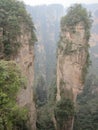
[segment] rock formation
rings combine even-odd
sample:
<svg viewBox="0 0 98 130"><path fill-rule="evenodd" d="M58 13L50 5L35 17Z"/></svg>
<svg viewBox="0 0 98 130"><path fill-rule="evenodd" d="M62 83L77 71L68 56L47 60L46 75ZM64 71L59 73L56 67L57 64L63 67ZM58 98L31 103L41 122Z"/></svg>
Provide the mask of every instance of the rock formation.
<svg viewBox="0 0 98 130"><path fill-rule="evenodd" d="M85 77L87 70L88 65L89 63L88 44L89 36L87 36L89 31L90 26L89 26L91 23L89 18L90 18L87 14L86 10L84 9L79 5L76 5L69 9L69 10L68 14L64 17L62 18L61 23L61 28L60 39L58 44L58 48L57 69L57 98L56 96L57 101L59 101L63 98L72 100L74 103L76 100L77 94L82 90ZM72 120L67 122L68 127L66 127L66 121L65 124L65 130L72 130L72 128L73 118ZM87 17L81 15L85 10L86 16ZM88 26L86 29L85 20L87 21ZM83 12L81 13L79 12Z"/></svg>
<svg viewBox="0 0 98 130"><path fill-rule="evenodd" d="M58 91L57 96L57 100L60 100L61 96L60 87L64 90L61 90L64 92L67 91L73 92L67 96L66 95L69 92L66 92L65 97L66 96L67 98L73 95L75 97L71 97L75 100L77 95L79 91L81 91L83 84L82 79L83 67L85 66L87 57L87 53L85 49L87 42L85 38L85 31L83 26L82 23L80 23L75 26L75 33L69 31L67 27L63 28L61 32L61 36L62 40L59 47L58 52L57 72L57 87Z"/></svg>
<svg viewBox="0 0 98 130"><path fill-rule="evenodd" d="M28 126L29 126L31 130L35 130L36 128L36 112L33 93L34 67L34 44L36 40L36 37L34 31L34 26L32 21L30 17L27 13L25 9L25 7L23 3L16 0L12 1L13 0L1 0L0 7L1 7L0 14L1 19L0 22L0 59L6 60L8 61L12 60L16 62L18 64L22 74L25 76L27 85L26 86L26 87L21 89L17 96L17 101L20 107L27 107L29 113L28 118Z"/></svg>
<svg viewBox="0 0 98 130"><path fill-rule="evenodd" d="M13 61L14 59L19 66L23 75L24 75L27 81L27 85L25 89L20 90L20 91L17 98L18 104L23 107L24 106L26 106L28 108L29 112L29 119L30 119L28 123L28 125L32 128L30 129L35 130L36 128L36 113L35 104L33 98L34 98L33 91L34 75L34 46L30 45L29 42L31 38L31 32L27 31L25 27L26 26L20 27L22 28L21 31L22 35L19 38L20 43L21 41L21 46L18 53L14 58Z"/></svg>

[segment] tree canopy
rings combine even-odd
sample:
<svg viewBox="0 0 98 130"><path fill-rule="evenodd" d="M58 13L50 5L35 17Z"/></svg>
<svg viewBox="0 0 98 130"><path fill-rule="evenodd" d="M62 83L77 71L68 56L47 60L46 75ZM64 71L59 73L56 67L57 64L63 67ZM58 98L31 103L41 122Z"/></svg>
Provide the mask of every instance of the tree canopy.
<svg viewBox="0 0 98 130"><path fill-rule="evenodd" d="M74 126L74 130L98 130L98 78L93 74L92 74L88 76L85 83L83 91L79 96L78 94L77 103L77 107L75 117Z"/></svg>
<svg viewBox="0 0 98 130"><path fill-rule="evenodd" d="M21 74L19 69L15 62L9 61L5 61L1 60L0 63L0 130L11 130L16 128L19 127L21 128L21 123L22 123L27 120L27 109L25 108L19 108L16 102L16 99L17 93L22 86L24 87L25 85L24 79Z"/></svg>
<svg viewBox="0 0 98 130"><path fill-rule="evenodd" d="M85 28L89 28L90 29L92 23L91 14L92 13L88 12L86 8L82 7L82 5L80 4L76 4L72 6L68 9L67 14L67 15L62 18L61 23L62 26L66 25L67 26L73 26L80 22L82 22Z"/></svg>
<svg viewBox="0 0 98 130"><path fill-rule="evenodd" d="M18 42L21 42L16 39L20 36L21 32L21 25L24 24L27 31L31 32L31 38L30 43L34 44L35 40L36 42L36 37L34 31L34 25L29 14L27 12L23 3L24 2L20 2L17 0L0 0L0 33L1 35L0 40L0 44L2 44L2 49L4 49L4 53L6 57L8 57L12 54L17 52L18 48L20 47L20 43Z"/></svg>
<svg viewBox="0 0 98 130"><path fill-rule="evenodd" d="M72 101L69 99L62 98L61 100L56 103L56 106L54 110L55 117L60 128L65 127L63 125L69 121L69 120L73 118L74 114L74 105L73 101Z"/></svg>

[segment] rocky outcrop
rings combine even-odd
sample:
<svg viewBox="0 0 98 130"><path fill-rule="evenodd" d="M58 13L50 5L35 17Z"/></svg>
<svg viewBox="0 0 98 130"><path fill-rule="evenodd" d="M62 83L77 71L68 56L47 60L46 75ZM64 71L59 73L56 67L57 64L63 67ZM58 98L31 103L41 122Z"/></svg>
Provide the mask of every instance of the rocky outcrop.
<svg viewBox="0 0 98 130"><path fill-rule="evenodd" d="M61 25L60 41L59 42L58 47L57 70L57 93L56 100L59 101L62 99L69 99L73 101L73 102L77 102L76 101L77 94L79 94L83 88L84 81L88 66L89 62L88 43L87 32L84 21L83 20L78 22L77 23L79 16L81 20L81 18L82 16L76 12L75 11L76 8L82 10L81 6L79 5L75 5L77 7L72 7L72 9L71 11L71 7L69 12L70 16L68 16L68 15L62 18ZM69 122L65 122L65 129L68 130L72 130L73 120L73 119L69 120L67 121ZM75 14L76 18L74 17L73 17ZM71 18L71 14L72 12L72 17ZM89 32L89 28L88 26L88 30ZM88 18L87 20L89 20Z"/></svg>
<svg viewBox="0 0 98 130"><path fill-rule="evenodd" d="M59 46L58 52L57 69L57 98L56 96L57 101L61 100L62 98L69 99L70 99L75 102L76 100L77 95L83 88L83 73L85 73L83 69L84 69L86 62L88 53L86 52L85 48L87 41L86 43L85 36L85 32L83 27L81 23L79 23L79 24L75 26L75 33L70 32L70 30L67 30L69 29L65 27L61 32L61 37L62 39ZM68 121L66 126L65 124L65 129L68 130L72 130L73 119L69 121Z"/></svg>
<svg viewBox="0 0 98 130"><path fill-rule="evenodd" d="M36 128L36 114L35 103L33 99L34 99L33 91L34 75L34 45L30 45L30 41L32 36L31 37L31 32L26 30L26 25L22 24L24 25L21 25L21 35L17 37L17 40L20 44L20 48L19 46L18 51L16 55L15 54L11 54L10 58L7 60L12 60L16 62L20 69L22 74L26 81L26 86L20 90L17 96L17 103L18 103L20 107L26 107L28 109L29 115L28 125L31 130L35 130ZM0 57L1 59L5 59L6 61L6 57L4 57L3 48L4 48L2 45L2 48L0 52L1 57Z"/></svg>
<svg viewBox="0 0 98 130"><path fill-rule="evenodd" d="M1 9L0 10L0 14L1 18L0 23L0 59L6 60L8 61L12 60L16 62L18 65L23 76L26 80L26 87L22 88L21 89L17 95L17 103L18 103L20 107L27 107L28 111L28 125L30 130L35 130L36 128L36 115L35 104L33 100L34 99L33 92L34 66L34 44L37 39L36 38L34 30L34 26L30 16L28 14L25 8L24 4L16 0L12 1L13 0L1 0L0 5ZM13 129L15 129L14 127ZM18 129L20 129L19 127ZM4 15L1 15L2 14Z"/></svg>
<svg viewBox="0 0 98 130"><path fill-rule="evenodd" d="M33 100L34 97L33 92L34 75L34 46L29 44L29 42L31 38L31 32L27 31L25 26L23 24L21 27L21 34L19 38L18 37L19 42L20 40L21 46L18 53L18 54L12 59L16 61L20 68L23 75L25 76L26 80L27 83L26 88L21 89L17 97L17 101L19 105L23 107L24 106L26 106L28 108L29 112L29 118L28 125L32 128L30 129L35 130L36 128L36 113L35 104Z"/></svg>
<svg viewBox="0 0 98 130"><path fill-rule="evenodd" d="M87 46L87 42L85 38L85 31L83 25L82 27L82 23L80 23L75 26L75 33L72 32L67 28L66 27L61 30L61 37L62 39L59 45L58 53L57 70L57 100L60 100L63 92L66 97L66 98L70 98L74 100L75 102L77 94L81 91L83 84L83 80L82 78L83 74L83 69L86 63L87 58L87 54L88 54L85 49L85 46Z"/></svg>

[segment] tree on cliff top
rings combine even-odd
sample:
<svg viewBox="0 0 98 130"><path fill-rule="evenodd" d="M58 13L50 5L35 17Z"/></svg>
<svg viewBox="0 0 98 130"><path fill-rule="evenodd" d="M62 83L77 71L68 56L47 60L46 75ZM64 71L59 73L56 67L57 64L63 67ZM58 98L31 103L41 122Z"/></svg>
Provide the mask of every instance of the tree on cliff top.
<svg viewBox="0 0 98 130"><path fill-rule="evenodd" d="M62 29L66 26L67 27L71 27L69 26L73 27L77 25L78 23L82 23L82 24L84 27L87 40L89 40L90 36L90 29L92 25L91 13L87 11L87 9L81 6L83 5L80 4L76 4L74 5L69 8L66 16L62 17L61 23L61 27Z"/></svg>
<svg viewBox="0 0 98 130"><path fill-rule="evenodd" d="M89 65L91 64L89 54L88 48L89 48L90 31L92 24L92 20L91 13L87 11L87 9L81 6L83 5L79 4L76 4L72 6L71 6L68 10L67 14L63 17L62 16L61 23L61 30L67 32L65 31L69 31L71 33L75 34L76 32L76 26L79 24L81 24L82 28L83 26L84 34L85 43L82 47L85 50L86 54L86 61L84 67L83 65L82 78L82 82L86 81L85 80L86 75L88 71ZM65 50L64 51L64 54L67 54L72 53L77 51L77 49L73 51L72 48L72 41L71 43L69 39L66 39L66 47L67 48L63 49L61 42L59 42L59 44L58 45L61 50ZM62 41L62 37L61 35L60 40L61 41ZM80 49L81 50L81 46Z"/></svg>
<svg viewBox="0 0 98 130"><path fill-rule="evenodd" d="M36 42L36 37L34 31L34 25L31 18L27 12L23 3L18 1L19 0L0 0L0 47L2 43L3 54L4 52L5 57L8 57L13 54L16 54L18 49L21 45L20 46L19 40L16 39L21 35L21 25L24 25L26 29L26 31L31 32L31 38L30 43L34 44L35 40Z"/></svg>
<svg viewBox="0 0 98 130"><path fill-rule="evenodd" d="M80 22L84 22L83 23L85 27L85 28L89 28L90 29L92 24L91 13L87 11L87 9L81 6L83 5L80 4L76 4L72 6L68 9L67 15L62 18L61 23L62 26L66 25L67 26L73 26Z"/></svg>

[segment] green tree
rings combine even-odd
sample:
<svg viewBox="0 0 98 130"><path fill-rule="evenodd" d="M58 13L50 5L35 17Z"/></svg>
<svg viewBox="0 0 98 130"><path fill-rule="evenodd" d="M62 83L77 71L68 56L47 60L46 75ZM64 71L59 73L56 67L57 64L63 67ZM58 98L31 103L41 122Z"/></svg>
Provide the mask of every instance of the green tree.
<svg viewBox="0 0 98 130"><path fill-rule="evenodd" d="M91 14L90 12L87 12L86 8L83 8L81 4L76 4L74 5L69 8L68 9L67 15L63 17L61 21L61 25L62 27L66 26L70 27L71 25L71 27L76 25L77 24L81 22L83 25L86 31L87 29L89 31L91 27L92 23Z"/></svg>
<svg viewBox="0 0 98 130"><path fill-rule="evenodd" d="M85 64L82 69L82 82L84 83L86 75L88 71L89 65L91 64L90 60L89 51L88 52L89 47L90 31L92 24L92 20L91 13L87 11L87 9L81 6L83 5L79 4L76 4L72 6L68 9L68 10L66 15L63 18L62 16L61 23L61 30L66 32L67 31L71 32L69 33L71 34L76 33L76 26L79 24L81 24L82 28L83 26L84 34L85 44L76 49L72 49L72 47L74 44L74 42L70 42L70 40L66 38L65 37L64 41L62 41L62 37L61 35L60 39L58 46L59 48L63 53L64 54L71 54L78 51L78 50L80 51L82 50L86 52L86 60ZM65 42L63 43L67 45L66 46L64 49L64 45L61 43Z"/></svg>
<svg viewBox="0 0 98 130"><path fill-rule="evenodd" d="M2 31L1 30L2 38L0 41L0 44L3 44L3 48L1 49L5 49L3 51L5 57L9 58L11 54L12 55L13 53L13 55L17 53L18 50L21 45L21 44L18 39L21 33L21 25L24 25L27 31L28 29L28 32L31 32L31 35L30 44L35 44L33 43L37 40L35 35L34 30L35 30L34 25L31 19L31 18L27 12L23 3L16 0L0 0L0 28Z"/></svg>
<svg viewBox="0 0 98 130"><path fill-rule="evenodd" d="M69 99L62 98L60 101L58 101L54 110L55 117L57 121L57 124L60 126L58 127L62 129L63 128L64 130L64 124L68 122L69 120L73 118L74 114L74 103Z"/></svg>
<svg viewBox="0 0 98 130"><path fill-rule="evenodd" d="M46 84L45 85L45 80L43 76L42 75L38 77L35 84L35 93L36 101L36 105L38 105L38 107L39 107L45 104L47 100L47 94L45 86Z"/></svg>
<svg viewBox="0 0 98 130"><path fill-rule="evenodd" d="M98 130L98 119L97 121L98 117L98 90L97 92L98 85L98 80L95 75L89 75L86 80L85 85L83 91L79 96L78 94L77 103L78 103L77 106L75 117L74 130Z"/></svg>
<svg viewBox="0 0 98 130"><path fill-rule="evenodd" d="M21 124L22 122L27 120L27 109L25 108L19 108L16 102L17 93L22 86L24 87L25 85L24 79L21 74L19 69L15 62L9 61L5 61L1 60L0 63L0 130L10 130L15 129L16 126L16 129L19 122Z"/></svg>

